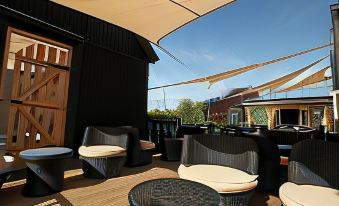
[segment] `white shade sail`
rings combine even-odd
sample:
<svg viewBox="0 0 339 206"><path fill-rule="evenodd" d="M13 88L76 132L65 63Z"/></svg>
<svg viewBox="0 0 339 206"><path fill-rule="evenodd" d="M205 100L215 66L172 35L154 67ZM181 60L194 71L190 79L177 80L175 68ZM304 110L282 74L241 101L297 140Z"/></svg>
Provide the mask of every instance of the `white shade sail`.
<svg viewBox="0 0 339 206"><path fill-rule="evenodd" d="M230 3L236 0L51 0L54 2L90 15L114 24L131 31L143 37L153 43L158 44L161 39L172 32L198 18Z"/></svg>
<svg viewBox="0 0 339 206"><path fill-rule="evenodd" d="M286 92L300 88L304 86L310 85L321 82L326 80L331 79L331 77L327 77L326 78L325 73L330 67L331 66L326 66L326 67L315 73L298 82L291 86L287 88L281 90L276 93Z"/></svg>
<svg viewBox="0 0 339 206"><path fill-rule="evenodd" d="M269 89L269 90L273 90L281 86L295 78L304 72L322 61L328 57L329 56L326 56L322 58L300 69L291 73L286 75L279 78L266 83L239 93L233 96L243 95L252 93L257 92L262 92Z"/></svg>
<svg viewBox="0 0 339 206"><path fill-rule="evenodd" d="M215 83L223 80L252 70L264 67L264 66L280 62L292 58L312 52L321 49L331 46L333 44L328 44L322 46L306 50L292 54L278 58L264 62L260 63L254 64L240 68L235 69L221 73L208 76L191 80L177 83L173 84L156 87L150 88L149 90L162 88L181 85L196 83L209 82L210 86Z"/></svg>

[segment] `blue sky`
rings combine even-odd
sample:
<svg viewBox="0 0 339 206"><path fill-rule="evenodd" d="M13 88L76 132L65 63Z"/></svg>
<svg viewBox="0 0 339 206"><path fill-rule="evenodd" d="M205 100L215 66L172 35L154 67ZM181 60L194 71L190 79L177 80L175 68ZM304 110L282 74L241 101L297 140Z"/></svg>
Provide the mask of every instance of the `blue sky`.
<svg viewBox="0 0 339 206"><path fill-rule="evenodd" d="M189 66L189 70L155 47L154 48L160 58L158 62L150 65L149 88L188 80L222 72L283 56L307 49L322 45L329 42L332 25L330 10L330 5L339 2L335 0L237 0L232 4L220 9L189 24L161 40L160 45ZM179 99L188 98L198 101L220 96L222 91L228 88L256 86L299 69L328 54L330 49L327 48L286 61L268 66L239 75L215 84L208 90L208 83L203 83L171 87L165 89L167 108L175 108ZM163 109L163 89L149 90L148 99L149 110L158 107ZM330 64L327 59L311 69L309 73L315 72ZM302 74L299 79L303 78L307 74Z"/></svg>

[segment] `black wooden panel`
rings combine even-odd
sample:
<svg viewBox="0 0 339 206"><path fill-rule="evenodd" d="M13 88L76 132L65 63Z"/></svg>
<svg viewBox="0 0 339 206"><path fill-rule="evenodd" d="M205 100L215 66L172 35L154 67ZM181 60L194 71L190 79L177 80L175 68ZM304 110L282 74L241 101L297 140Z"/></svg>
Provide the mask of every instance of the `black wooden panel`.
<svg viewBox="0 0 339 206"><path fill-rule="evenodd" d="M77 149L77 139L81 139L81 136L76 136L77 131L76 131L78 119L78 112L79 96L81 76L82 65L83 61L83 57L84 45L82 44L78 44L73 47L72 65L70 75L68 95L67 114L66 118L65 133L65 137L64 142L65 146L72 148Z"/></svg>
<svg viewBox="0 0 339 206"><path fill-rule="evenodd" d="M146 124L147 96L146 79L147 63L129 58L123 55L116 54L99 48L92 45L86 45L85 50L84 61L82 69L81 87L78 110L78 123L77 136L81 136L86 126L93 125L115 126L126 125L131 125L140 128L144 135ZM77 143L80 144L80 138Z"/></svg>
<svg viewBox="0 0 339 206"><path fill-rule="evenodd" d="M108 23L99 19L92 17L88 17L88 28L86 40L111 50L118 51L138 58L146 60L146 57L144 52L140 46L134 33L128 31L119 27Z"/></svg>

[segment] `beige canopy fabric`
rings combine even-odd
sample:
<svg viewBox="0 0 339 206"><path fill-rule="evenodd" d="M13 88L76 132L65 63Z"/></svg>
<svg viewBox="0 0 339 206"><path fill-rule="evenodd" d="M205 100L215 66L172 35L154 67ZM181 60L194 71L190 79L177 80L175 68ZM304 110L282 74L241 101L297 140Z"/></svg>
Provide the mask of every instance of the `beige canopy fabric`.
<svg viewBox="0 0 339 206"><path fill-rule="evenodd" d="M145 38L154 44L158 44L161 39L172 32L196 19L228 4L236 0L51 0L57 3L90 15L114 24L131 31Z"/></svg>
<svg viewBox="0 0 339 206"><path fill-rule="evenodd" d="M329 46L333 44L328 44L322 46L306 50L293 54L282 57L268 61L251 65L236 69L221 73L191 80L183 82L168 85L151 88L149 90L162 88L174 86L190 84L195 83L209 82L210 86L215 83L234 76L259 68L263 67L264 66L282 61L301 55L315 51Z"/></svg>
<svg viewBox="0 0 339 206"><path fill-rule="evenodd" d="M300 88L304 86L310 85L321 82L326 80L331 79L331 77L327 77L326 78L325 73L330 67L331 66L326 66L326 67L315 73L302 80L291 86L287 88L281 90L275 93L287 92L288 91L294 90Z"/></svg>
<svg viewBox="0 0 339 206"><path fill-rule="evenodd" d="M277 88L288 82L307 70L319 63L328 57L329 56L326 56L296 71L284 76L274 80L258 86L247 90L243 92L237 94L232 96L244 95L256 92L262 92L268 89L272 90Z"/></svg>

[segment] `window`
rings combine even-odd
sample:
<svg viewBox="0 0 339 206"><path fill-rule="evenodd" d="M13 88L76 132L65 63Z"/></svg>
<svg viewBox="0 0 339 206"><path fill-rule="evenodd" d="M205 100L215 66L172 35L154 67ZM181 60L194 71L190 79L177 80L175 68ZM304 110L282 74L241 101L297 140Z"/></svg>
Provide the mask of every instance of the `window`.
<svg viewBox="0 0 339 206"><path fill-rule="evenodd" d="M281 111L277 110L275 112L275 126L281 125L280 124L280 112Z"/></svg>
<svg viewBox="0 0 339 206"><path fill-rule="evenodd" d="M238 123L238 113L232 113L231 116L231 124L233 125L237 125Z"/></svg>
<svg viewBox="0 0 339 206"><path fill-rule="evenodd" d="M310 112L311 122L311 127L315 128L319 128L322 123L322 121L324 113L324 108L322 107L312 107L310 110L311 114Z"/></svg>
<svg viewBox="0 0 339 206"><path fill-rule="evenodd" d="M301 110L301 124L307 126L308 124L308 111L306 110Z"/></svg>

